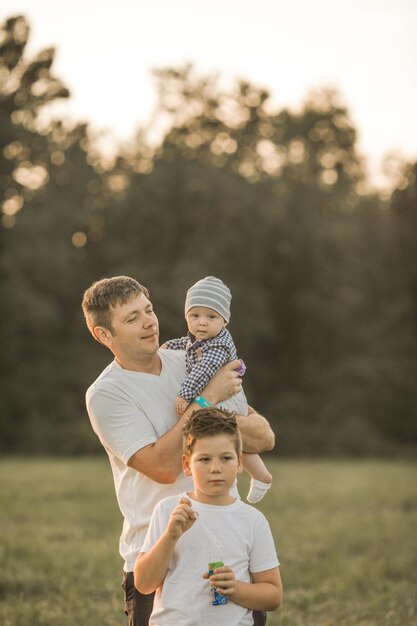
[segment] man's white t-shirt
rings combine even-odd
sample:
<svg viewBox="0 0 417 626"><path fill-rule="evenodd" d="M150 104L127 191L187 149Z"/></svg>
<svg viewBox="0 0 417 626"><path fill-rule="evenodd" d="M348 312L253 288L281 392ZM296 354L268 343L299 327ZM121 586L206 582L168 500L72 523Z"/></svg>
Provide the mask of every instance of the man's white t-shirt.
<svg viewBox="0 0 417 626"><path fill-rule="evenodd" d="M202 578L203 573L208 570L208 563L212 561L221 561L232 568L237 579L246 582L250 582L250 572L255 573L272 569L279 565L272 535L268 522L262 513L253 507L237 499L232 505L220 506L205 504L191 500L193 509L198 513L198 518L191 528L182 535L177 543L163 584L156 592L150 626L249 626L253 624L253 612L229 600L227 604L215 606L211 605L209 580ZM148 552L166 529L171 512L177 505L181 496L173 496L164 499L156 506L141 552Z"/></svg>
<svg viewBox="0 0 417 626"><path fill-rule="evenodd" d="M152 443L174 426L178 419L175 412L175 398L186 375L184 352L160 350L162 368L159 376L124 369L114 360L86 392L87 409L93 428L109 456L115 487L117 500L124 519L123 528L120 540L120 553L125 562L124 571L133 571L135 561L145 536L153 509L160 499L192 488L192 480L181 473L173 484L159 484L127 466L127 462L135 452Z"/></svg>
<svg viewBox="0 0 417 626"><path fill-rule="evenodd" d="M133 571L135 560L145 537L151 515L155 506L162 498L192 490L192 479L181 473L173 484L163 484L157 483L127 466L127 462L135 452L148 445L153 443L175 425L178 419L175 412L175 400L181 385L186 377L185 352L160 349L158 353L161 359L162 368L159 376L151 374L125 370L114 360L88 389L86 395L87 408L92 426L109 456L119 507L124 517L123 529L120 539L120 553L125 562L124 567L125 571Z"/></svg>

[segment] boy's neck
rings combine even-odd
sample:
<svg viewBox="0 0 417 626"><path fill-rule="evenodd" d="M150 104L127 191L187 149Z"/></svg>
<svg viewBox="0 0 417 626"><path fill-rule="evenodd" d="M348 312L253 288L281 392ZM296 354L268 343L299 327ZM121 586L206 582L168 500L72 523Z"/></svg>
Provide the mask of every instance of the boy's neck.
<svg viewBox="0 0 417 626"><path fill-rule="evenodd" d="M227 506L234 503L237 499L229 494L216 496L210 496L208 497L203 494L194 491L186 493L191 500L201 503L216 506Z"/></svg>

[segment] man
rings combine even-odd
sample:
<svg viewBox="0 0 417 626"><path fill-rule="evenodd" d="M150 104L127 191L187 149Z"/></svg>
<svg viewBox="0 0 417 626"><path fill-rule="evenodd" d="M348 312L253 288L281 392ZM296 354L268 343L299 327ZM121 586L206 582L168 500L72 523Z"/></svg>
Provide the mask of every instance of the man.
<svg viewBox="0 0 417 626"><path fill-rule="evenodd" d="M142 595L134 588L133 571L136 558L146 534L152 511L161 498L182 493L192 488L192 481L182 473L182 427L190 412L204 406L213 405L241 392L241 382L236 371L241 362L234 361L226 365L213 377L200 396L193 401L179 420L175 414L175 400L179 389L186 376L184 353L180 351L160 350L158 321L149 298L148 290L132 278L123 275L97 281L85 292L82 305L88 327L94 338L108 348L116 357L86 392L87 409L92 426L109 456L119 506L124 518L123 530L120 539L120 553L125 562L123 585L125 596L125 608L129 626L147 626L152 607L153 595ZM274 436L267 421L250 407L248 416L237 416L245 451L257 453L274 448Z"/></svg>

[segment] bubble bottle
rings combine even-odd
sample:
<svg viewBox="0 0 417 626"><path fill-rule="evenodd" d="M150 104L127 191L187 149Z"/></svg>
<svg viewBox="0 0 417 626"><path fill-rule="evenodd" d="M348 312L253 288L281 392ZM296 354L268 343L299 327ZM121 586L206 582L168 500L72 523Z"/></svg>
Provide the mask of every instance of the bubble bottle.
<svg viewBox="0 0 417 626"><path fill-rule="evenodd" d="M228 598L217 591L215 587L211 586L210 589L210 596L212 605L214 606L227 604ZM217 568L221 568L224 564L221 560L217 560L211 559L208 565L209 575L211 576Z"/></svg>

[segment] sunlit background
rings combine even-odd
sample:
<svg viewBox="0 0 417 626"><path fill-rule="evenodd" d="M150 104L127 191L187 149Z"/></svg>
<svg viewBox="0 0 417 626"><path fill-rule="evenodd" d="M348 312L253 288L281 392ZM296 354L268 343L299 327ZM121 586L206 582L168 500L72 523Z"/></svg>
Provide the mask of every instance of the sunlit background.
<svg viewBox="0 0 417 626"><path fill-rule="evenodd" d="M358 131L358 148L366 159L371 181L383 189L392 184L392 157L384 165L384 158L392 155L409 160L417 157L417 74L415 67L417 56L417 3L413 0L313 0L295 0L289 3L278 0L259 0L255 5L247 0L217 0L197 2L193 0L154 0L150 2L127 0L111 3L96 0L65 2L50 0L3 0L0 7L0 18L20 13L28 17L32 30L28 50L32 54L50 45L56 48L55 71L71 91L70 101L53 106L54 110L78 120L87 120L93 129L101 131L100 142L102 149L112 152L115 140L129 140L136 128L151 119L155 108L156 87L150 72L152 68L177 67L191 61L200 73L219 73L225 83L238 76L271 91L271 106L299 109L310 90L326 86L338 89ZM155 119L152 132L157 135Z"/></svg>
<svg viewBox="0 0 417 626"><path fill-rule="evenodd" d="M130 274L149 287L160 321L162 341L184 333L183 302L188 286L209 273L221 277L234 293L230 329L248 368L244 385L251 402L262 410L281 434L276 453L319 455L410 454L417 444L417 216L416 211L417 105L415 61L417 5L413 2L271 2L120 2L116 3L16 1L1 3L3 20L0 43L0 187L2 263L0 267L1 373L0 441L4 451L23 451L29 445L38 452L95 452L100 448L85 416L84 392L111 355L89 337L80 310L81 293L98 277L117 274ZM382 179L380 167L385 157L389 175Z"/></svg>
<svg viewBox="0 0 417 626"><path fill-rule="evenodd" d="M148 287L160 322L161 341L184 335L184 295L191 284L206 275L220 276L233 294L229 328L247 368L243 384L250 403L268 418L277 436L275 450L265 457L275 482L260 505L271 524L281 560L285 592L284 609L268 616L268 625L402 626L417 623L415 556L417 417L417 99L416 87L417 3L413 0L322 0L102 1L2 0L0 7L0 519L0 623L8 626L85 625L113 626L124 622L117 543L121 523L105 452L90 426L83 393L113 357L89 335L80 308L83 291L98 277L130 274Z"/></svg>

